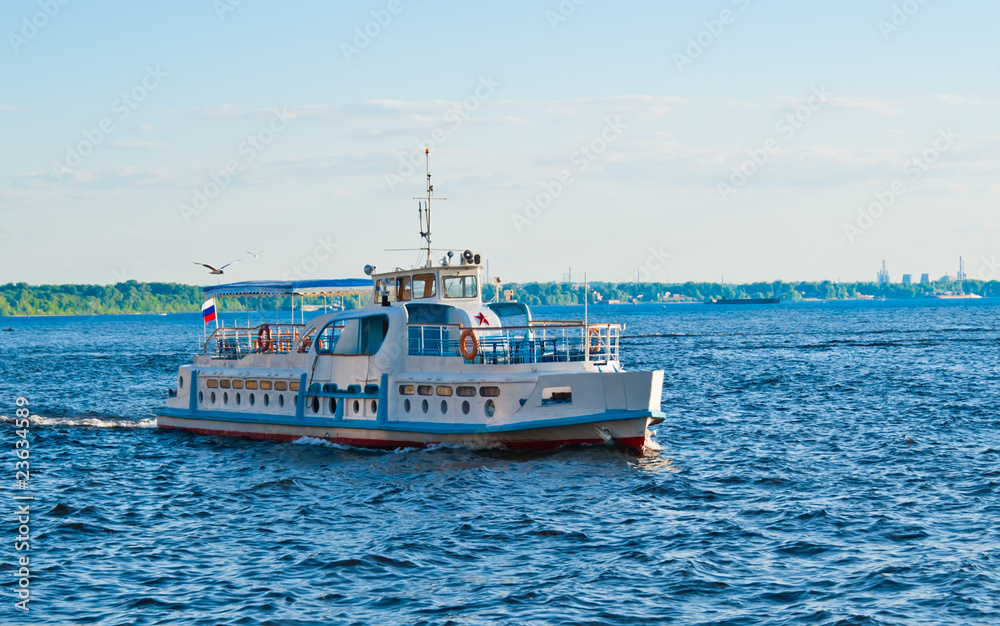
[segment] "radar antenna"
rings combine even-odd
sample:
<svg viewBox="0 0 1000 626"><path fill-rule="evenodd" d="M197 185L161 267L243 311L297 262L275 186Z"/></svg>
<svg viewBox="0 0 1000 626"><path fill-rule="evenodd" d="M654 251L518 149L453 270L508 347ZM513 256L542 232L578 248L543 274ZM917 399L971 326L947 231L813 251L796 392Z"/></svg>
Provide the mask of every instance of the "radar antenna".
<svg viewBox="0 0 1000 626"><path fill-rule="evenodd" d="M412 198L425 201L418 204L418 210L420 222L420 236L424 239L425 243L423 248L426 254L426 267L431 267L433 263L431 226L431 198L439 200L447 200L447 198L437 197L433 196L433 186L431 183L431 174L429 168L429 149L425 147L426 173L426 196Z"/></svg>

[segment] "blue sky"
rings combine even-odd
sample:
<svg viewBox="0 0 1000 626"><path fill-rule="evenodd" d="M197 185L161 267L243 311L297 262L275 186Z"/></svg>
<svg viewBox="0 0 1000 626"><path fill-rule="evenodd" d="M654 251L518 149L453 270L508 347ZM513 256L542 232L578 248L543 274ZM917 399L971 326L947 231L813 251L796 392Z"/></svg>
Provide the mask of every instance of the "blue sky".
<svg viewBox="0 0 1000 626"><path fill-rule="evenodd" d="M471 248L489 259L492 273L510 281L555 280L573 267L574 279L676 281L871 280L884 257L895 280L903 273L954 274L963 255L970 277L1000 278L998 54L995 32L1000 5L982 0L713 1L363 2L188 0L161 2L9 0L0 7L0 135L0 282L112 283L127 279L208 284L216 281L190 261L218 264L243 259L225 272L230 280L358 276L366 262L382 268L413 265L417 254L384 250L419 246L415 196L423 193L422 145L430 145L436 193L434 240L443 247Z"/></svg>

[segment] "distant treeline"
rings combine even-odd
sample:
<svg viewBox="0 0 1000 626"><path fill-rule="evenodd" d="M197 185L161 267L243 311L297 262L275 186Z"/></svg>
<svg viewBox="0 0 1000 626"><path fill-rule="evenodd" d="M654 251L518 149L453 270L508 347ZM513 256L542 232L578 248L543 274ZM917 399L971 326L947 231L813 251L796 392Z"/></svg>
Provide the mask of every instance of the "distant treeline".
<svg viewBox="0 0 1000 626"><path fill-rule="evenodd" d="M74 315L199 312L205 300L201 287L174 283L144 283L130 281L111 285L46 285L32 286L25 283L0 285L0 316L27 315ZM217 298L219 309L226 312L251 310L286 310L292 307L288 297L278 298L249 298ZM357 307L357 298L347 298L345 308ZM306 298L306 304L322 304L322 299ZM296 308L301 302L296 298Z"/></svg>
<svg viewBox="0 0 1000 626"><path fill-rule="evenodd" d="M780 281L735 285L712 283L591 283L589 301L595 303L599 293L601 299L625 302L659 302L666 296L697 301L721 298L780 298L784 301L799 301L803 299L859 299L864 297L917 298L936 292L970 293L988 297L1000 297L1000 281L965 280L922 284L896 284L813 282L788 283ZM46 285L32 286L25 283L0 285L0 316L25 315L67 315L198 312L205 299L201 287L174 283L143 283L130 281L113 285ZM506 283L501 289L513 291L516 299L531 305L566 305L583 303L584 287L578 283ZM219 309L229 311L260 310L257 298L230 298L221 299ZM264 298L264 310L288 310L292 305L288 298ZM346 298L344 305L350 309L364 303L369 296ZM484 288L484 299L492 299L492 285ZM306 298L306 304L322 304L322 299Z"/></svg>
<svg viewBox="0 0 1000 626"><path fill-rule="evenodd" d="M861 299L881 296L890 299L900 299L924 297L932 293L967 293L990 297L1000 297L1000 281L964 280L916 284L836 283L830 281L816 282L764 282L739 285L688 282L681 284L651 283L590 283L589 303L596 303L598 293L603 301L616 300L623 302L659 302L668 294L675 299L702 301L713 299L764 298L780 298L784 301L800 301L804 299ZM514 291L514 298L530 305L552 305L583 304L584 288L581 284L559 283L537 283L515 284L505 284L501 289Z"/></svg>

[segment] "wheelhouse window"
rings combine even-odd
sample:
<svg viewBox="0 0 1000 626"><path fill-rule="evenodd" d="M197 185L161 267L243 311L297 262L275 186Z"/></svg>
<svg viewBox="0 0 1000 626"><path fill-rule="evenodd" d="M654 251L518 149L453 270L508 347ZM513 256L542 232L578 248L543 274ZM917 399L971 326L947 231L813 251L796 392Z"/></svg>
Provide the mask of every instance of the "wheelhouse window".
<svg viewBox="0 0 1000 626"><path fill-rule="evenodd" d="M417 274L412 277L412 297L415 299L420 299L432 297L436 294L436 284L435 275L431 273L429 274Z"/></svg>
<svg viewBox="0 0 1000 626"><path fill-rule="evenodd" d="M407 276L397 278L397 300L403 302L411 300L411 278Z"/></svg>
<svg viewBox="0 0 1000 626"><path fill-rule="evenodd" d="M381 302L385 301L392 302L396 300L396 279L392 278L378 279L375 284L375 298L377 302Z"/></svg>
<svg viewBox="0 0 1000 626"><path fill-rule="evenodd" d="M476 276L447 276L443 278L443 293L446 298L474 298L478 296L478 286Z"/></svg>

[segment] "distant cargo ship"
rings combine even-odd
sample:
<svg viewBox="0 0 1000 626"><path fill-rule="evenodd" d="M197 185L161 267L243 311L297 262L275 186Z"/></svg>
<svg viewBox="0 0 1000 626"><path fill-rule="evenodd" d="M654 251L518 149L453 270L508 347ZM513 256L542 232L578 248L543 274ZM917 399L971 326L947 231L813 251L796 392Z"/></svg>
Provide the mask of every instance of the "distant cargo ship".
<svg viewBox="0 0 1000 626"><path fill-rule="evenodd" d="M739 299L723 299L709 300L707 304L721 304L725 305L730 304L776 304L780 302L780 298L743 298Z"/></svg>

